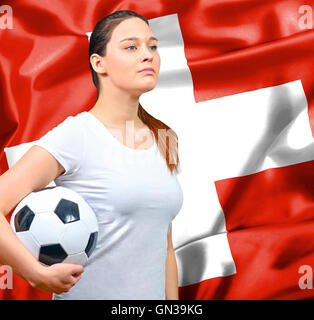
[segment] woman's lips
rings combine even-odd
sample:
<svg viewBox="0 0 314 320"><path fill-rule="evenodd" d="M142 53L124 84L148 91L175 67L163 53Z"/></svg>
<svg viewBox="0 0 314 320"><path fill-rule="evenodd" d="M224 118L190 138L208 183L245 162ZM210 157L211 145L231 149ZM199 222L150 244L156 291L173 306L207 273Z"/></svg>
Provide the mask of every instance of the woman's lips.
<svg viewBox="0 0 314 320"><path fill-rule="evenodd" d="M150 68L146 68L142 70L139 72L144 73L148 73L152 74L155 73L154 69Z"/></svg>

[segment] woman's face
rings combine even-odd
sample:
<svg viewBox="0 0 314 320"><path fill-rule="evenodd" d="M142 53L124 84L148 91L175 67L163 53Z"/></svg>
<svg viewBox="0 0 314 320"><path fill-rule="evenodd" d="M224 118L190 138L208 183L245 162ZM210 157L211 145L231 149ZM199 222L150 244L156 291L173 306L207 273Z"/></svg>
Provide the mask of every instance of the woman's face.
<svg viewBox="0 0 314 320"><path fill-rule="evenodd" d="M122 89L133 92L138 95L144 92L152 90L157 84L160 66L160 57L157 48L157 41L153 39L154 35L150 28L142 19L134 17L124 20L113 30L111 39L107 44L106 56L103 57L105 64L106 72L109 77L112 84ZM155 72L149 73L139 72L145 68L153 68ZM131 40L124 40L128 38L138 38Z"/></svg>

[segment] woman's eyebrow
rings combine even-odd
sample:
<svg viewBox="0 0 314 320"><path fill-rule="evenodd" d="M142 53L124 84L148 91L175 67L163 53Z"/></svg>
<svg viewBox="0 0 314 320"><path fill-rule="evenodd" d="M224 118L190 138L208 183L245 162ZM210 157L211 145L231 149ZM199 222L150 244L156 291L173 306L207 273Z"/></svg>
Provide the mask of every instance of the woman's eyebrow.
<svg viewBox="0 0 314 320"><path fill-rule="evenodd" d="M139 38L137 37L131 37L124 39L119 42L121 42L129 40L139 40ZM151 36L148 40L154 40L158 41L159 40L155 37Z"/></svg>

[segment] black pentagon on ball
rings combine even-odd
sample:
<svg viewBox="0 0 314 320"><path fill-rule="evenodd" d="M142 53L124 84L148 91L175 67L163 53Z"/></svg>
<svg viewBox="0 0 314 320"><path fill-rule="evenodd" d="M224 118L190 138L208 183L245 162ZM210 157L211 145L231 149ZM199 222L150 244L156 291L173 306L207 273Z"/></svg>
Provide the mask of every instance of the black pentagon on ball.
<svg viewBox="0 0 314 320"><path fill-rule="evenodd" d="M85 249L85 252L89 258L91 254L94 250L97 242L98 232L93 232L95 233L91 233L89 239L88 243Z"/></svg>
<svg viewBox="0 0 314 320"><path fill-rule="evenodd" d="M18 211L15 216L14 221L15 228L16 232L28 231L33 220L35 215L33 211L26 205Z"/></svg>
<svg viewBox="0 0 314 320"><path fill-rule="evenodd" d="M41 246L39 256L39 261L47 265L52 265L56 263L61 263L67 256L67 254L60 244L50 244L52 245L47 245Z"/></svg>
<svg viewBox="0 0 314 320"><path fill-rule="evenodd" d="M77 221L80 219L79 210L78 204L74 202L66 199L61 199L58 204L55 210L54 211L56 214L65 224Z"/></svg>

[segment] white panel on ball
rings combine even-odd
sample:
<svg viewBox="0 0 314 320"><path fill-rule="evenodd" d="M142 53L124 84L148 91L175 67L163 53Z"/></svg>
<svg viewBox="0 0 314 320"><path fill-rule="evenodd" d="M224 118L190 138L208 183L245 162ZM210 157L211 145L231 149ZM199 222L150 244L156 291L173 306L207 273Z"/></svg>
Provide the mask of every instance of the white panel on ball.
<svg viewBox="0 0 314 320"><path fill-rule="evenodd" d="M60 242L60 239L65 230L65 226L61 220L52 212L45 212L43 213L36 213L33 221L30 228L30 231L34 237L40 244L40 245L57 244Z"/></svg>
<svg viewBox="0 0 314 320"><path fill-rule="evenodd" d="M46 188L36 191L32 192L29 196L31 197L28 200L29 205L32 211L38 213L50 211L51 212L55 211L56 205L60 201L60 197L59 193L50 191L58 187L46 187ZM45 201L41 201L44 197Z"/></svg>
<svg viewBox="0 0 314 320"><path fill-rule="evenodd" d="M85 224L80 221L76 221L75 223L70 223L65 225L66 230L65 231L60 240L60 244L65 250L69 255L74 254L76 254L82 251L82 248L86 248L89 239L90 233L90 232L85 225Z"/></svg>
<svg viewBox="0 0 314 320"><path fill-rule="evenodd" d="M68 263L79 264L83 266L85 266L88 260L88 258L84 251L80 253L71 255L70 255L62 262L64 263Z"/></svg>

